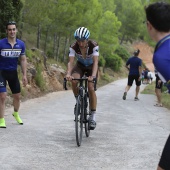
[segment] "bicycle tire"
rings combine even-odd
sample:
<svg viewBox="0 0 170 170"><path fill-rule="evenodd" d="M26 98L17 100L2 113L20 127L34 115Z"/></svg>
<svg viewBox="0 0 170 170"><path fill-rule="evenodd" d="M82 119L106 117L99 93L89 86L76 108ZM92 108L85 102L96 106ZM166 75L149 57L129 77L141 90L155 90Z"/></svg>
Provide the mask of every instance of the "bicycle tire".
<svg viewBox="0 0 170 170"><path fill-rule="evenodd" d="M85 131L86 137L89 137L90 133L89 120L89 111L87 109L88 105L88 101L86 100L88 100L87 93L84 98L85 105L84 110L84 119Z"/></svg>
<svg viewBox="0 0 170 170"><path fill-rule="evenodd" d="M76 138L77 146L80 146L82 141L83 127L83 116L84 118L83 113L83 107L82 102L84 102L80 99L80 95L79 98L76 100L78 101L76 105L75 118L75 126Z"/></svg>

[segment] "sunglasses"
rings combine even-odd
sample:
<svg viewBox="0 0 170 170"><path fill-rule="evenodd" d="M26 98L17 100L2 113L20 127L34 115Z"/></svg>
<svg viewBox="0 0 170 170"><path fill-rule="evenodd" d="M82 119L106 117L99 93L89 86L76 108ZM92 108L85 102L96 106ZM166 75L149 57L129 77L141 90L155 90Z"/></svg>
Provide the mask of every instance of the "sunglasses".
<svg viewBox="0 0 170 170"><path fill-rule="evenodd" d="M6 25L6 29L7 29L8 25L16 25L16 22L14 21L9 21Z"/></svg>

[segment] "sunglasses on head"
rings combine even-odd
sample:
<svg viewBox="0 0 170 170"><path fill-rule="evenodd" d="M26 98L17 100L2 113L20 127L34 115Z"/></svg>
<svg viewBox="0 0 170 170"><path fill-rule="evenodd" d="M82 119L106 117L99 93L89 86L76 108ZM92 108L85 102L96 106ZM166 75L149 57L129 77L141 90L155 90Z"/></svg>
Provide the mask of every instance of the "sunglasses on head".
<svg viewBox="0 0 170 170"><path fill-rule="evenodd" d="M8 26L9 25L16 25L16 22L14 21L9 21L6 25L6 29Z"/></svg>

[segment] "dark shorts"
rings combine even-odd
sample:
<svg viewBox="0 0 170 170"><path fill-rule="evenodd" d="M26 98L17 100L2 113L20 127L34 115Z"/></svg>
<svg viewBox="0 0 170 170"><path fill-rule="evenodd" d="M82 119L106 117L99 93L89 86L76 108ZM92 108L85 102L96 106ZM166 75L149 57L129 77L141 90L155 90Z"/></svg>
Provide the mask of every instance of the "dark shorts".
<svg viewBox="0 0 170 170"><path fill-rule="evenodd" d="M78 62L77 62L75 66L74 66L72 70L72 74L76 73L80 74L80 77L84 77L83 76L85 72L87 76L92 76L92 72L93 64L89 66L87 66L87 67L82 64ZM97 75L96 76L97 78Z"/></svg>
<svg viewBox="0 0 170 170"><path fill-rule="evenodd" d="M0 93L2 92L6 92L6 90L7 92L6 87L8 81L8 84L12 92L12 94L20 93L21 89L20 88L20 82L19 82L17 70L10 71L4 70L6 71L2 70L4 71L0 71Z"/></svg>
<svg viewBox="0 0 170 170"><path fill-rule="evenodd" d="M162 80L160 84L158 84L158 82L160 79L156 77L156 81L155 88L160 89L162 89L163 84Z"/></svg>
<svg viewBox="0 0 170 170"><path fill-rule="evenodd" d="M162 169L169 170L170 170L170 134L169 136L163 150L160 160L159 165Z"/></svg>
<svg viewBox="0 0 170 170"><path fill-rule="evenodd" d="M136 86L140 86L141 85L141 81L138 81L139 77L139 75L129 75L128 78L128 85L131 86L132 86L134 79L136 83Z"/></svg>

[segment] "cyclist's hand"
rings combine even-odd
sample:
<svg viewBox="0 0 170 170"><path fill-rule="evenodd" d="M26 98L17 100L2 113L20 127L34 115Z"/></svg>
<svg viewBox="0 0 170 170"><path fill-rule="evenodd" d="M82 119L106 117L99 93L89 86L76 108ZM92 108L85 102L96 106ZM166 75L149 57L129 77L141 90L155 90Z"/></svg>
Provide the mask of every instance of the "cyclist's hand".
<svg viewBox="0 0 170 170"><path fill-rule="evenodd" d="M67 74L66 76L66 80L70 81L74 78L69 74Z"/></svg>
<svg viewBox="0 0 170 170"><path fill-rule="evenodd" d="M88 79L88 81L93 81L94 77L95 76L89 76Z"/></svg>

